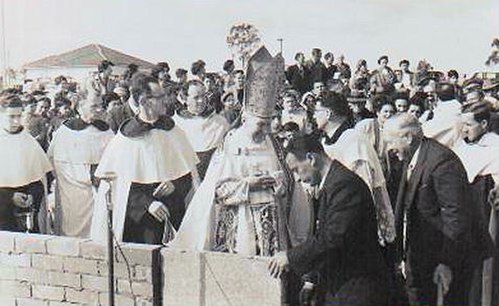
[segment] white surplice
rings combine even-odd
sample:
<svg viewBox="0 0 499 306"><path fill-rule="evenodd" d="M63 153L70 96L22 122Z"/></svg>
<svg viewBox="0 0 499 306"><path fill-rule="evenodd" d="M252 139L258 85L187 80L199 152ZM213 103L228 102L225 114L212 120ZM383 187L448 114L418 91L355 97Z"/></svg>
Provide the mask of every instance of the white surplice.
<svg viewBox="0 0 499 306"><path fill-rule="evenodd" d="M60 235L73 237L88 238L89 236L96 190L92 184L91 175L91 166L98 164L106 146L114 135L111 130L101 131L91 125L82 130L72 130L63 124L54 134L54 137L49 147L48 154L53 163L56 176L56 189L55 193L56 209L55 232Z"/></svg>

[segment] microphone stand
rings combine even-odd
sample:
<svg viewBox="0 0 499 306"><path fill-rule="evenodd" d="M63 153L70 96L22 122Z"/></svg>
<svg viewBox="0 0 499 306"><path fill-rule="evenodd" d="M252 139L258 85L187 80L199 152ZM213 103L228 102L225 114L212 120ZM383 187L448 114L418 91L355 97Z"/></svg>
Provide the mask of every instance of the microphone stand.
<svg viewBox="0 0 499 306"><path fill-rule="evenodd" d="M105 181L106 181L109 186L109 188L106 194L107 221L107 252L108 274L108 304L114 306L115 304L115 294L114 271L114 257L113 224L113 212L112 193L113 183L116 178L116 173L112 172L107 172L100 178Z"/></svg>

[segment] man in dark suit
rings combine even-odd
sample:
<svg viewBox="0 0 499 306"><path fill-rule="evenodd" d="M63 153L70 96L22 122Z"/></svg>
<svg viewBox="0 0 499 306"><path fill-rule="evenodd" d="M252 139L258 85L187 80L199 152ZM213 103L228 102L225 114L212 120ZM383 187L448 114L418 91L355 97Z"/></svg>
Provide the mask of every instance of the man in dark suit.
<svg viewBox="0 0 499 306"><path fill-rule="evenodd" d="M406 113L387 120L384 125L383 136L387 144L387 149L397 156L404 164L395 210L399 257L401 261L402 272L406 277L406 285L410 304L427 305L437 305L437 296L445 297L444 305L467 305L470 282L471 269L469 263L470 235L472 221L466 172L460 160L453 152L436 141L424 137L418 120Z"/></svg>
<svg viewBox="0 0 499 306"><path fill-rule="evenodd" d="M328 305L387 305L387 295L386 270L377 239L377 228L374 207L369 189L362 179L338 162L329 158L318 141L310 137L298 136L290 142L286 159L290 169L298 175L303 182L315 188L314 197L315 223L313 236L301 245L275 255L268 266L272 276L278 277L286 270L302 275L313 271L318 272L322 290L326 293L322 302ZM301 292L315 286L306 282Z"/></svg>
<svg viewBox="0 0 499 306"><path fill-rule="evenodd" d="M288 67L286 71L286 78L288 82L294 89L303 94L311 89L310 71L305 65L305 57L303 53L297 52L295 58L296 64Z"/></svg>

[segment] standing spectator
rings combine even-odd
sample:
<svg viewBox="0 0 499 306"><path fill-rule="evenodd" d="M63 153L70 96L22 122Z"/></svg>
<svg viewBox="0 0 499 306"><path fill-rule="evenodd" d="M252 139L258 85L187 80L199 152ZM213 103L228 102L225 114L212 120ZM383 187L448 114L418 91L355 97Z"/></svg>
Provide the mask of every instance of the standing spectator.
<svg viewBox="0 0 499 306"><path fill-rule="evenodd" d="M469 202L469 192L466 172L459 158L449 149L435 141L424 137L420 124L416 118L407 114L403 114L390 119L384 124L383 137L387 144L387 149L394 153L399 160L404 162L404 169L401 180L395 210L400 266L407 280L406 285L410 304L425 304L436 305L438 291L445 297L444 305L467 305L472 270L467 263L471 241L470 236L472 217Z"/></svg>
<svg viewBox="0 0 499 306"><path fill-rule="evenodd" d="M337 66L339 74L339 79L344 80L349 80L351 77L351 70L349 65L345 62L345 58L343 54L341 54L338 58L338 62L336 66Z"/></svg>
<svg viewBox="0 0 499 306"><path fill-rule="evenodd" d="M313 48L312 51L311 55L311 59L306 64L310 72L310 84L313 84L315 82L321 82L325 84L328 76L328 73L325 65L323 64L322 59L322 53L321 49L317 48Z"/></svg>
<svg viewBox="0 0 499 306"><path fill-rule="evenodd" d="M288 82L292 88L296 90L301 94L303 94L311 89L310 78L310 73L308 68L305 64L305 57L303 53L297 52L295 58L296 64L288 67L286 71L286 77Z"/></svg>
<svg viewBox="0 0 499 306"><path fill-rule="evenodd" d="M409 89L413 87L414 83L414 73L409 69L410 63L408 60L404 59L400 61L399 66L401 69L401 74L397 81L403 84L405 89Z"/></svg>
<svg viewBox="0 0 499 306"><path fill-rule="evenodd" d="M327 71L326 83L327 83L335 78L335 74L338 70L337 66L334 63L334 57L333 53L329 52L327 53L326 53L324 57L325 61L326 64L325 64Z"/></svg>

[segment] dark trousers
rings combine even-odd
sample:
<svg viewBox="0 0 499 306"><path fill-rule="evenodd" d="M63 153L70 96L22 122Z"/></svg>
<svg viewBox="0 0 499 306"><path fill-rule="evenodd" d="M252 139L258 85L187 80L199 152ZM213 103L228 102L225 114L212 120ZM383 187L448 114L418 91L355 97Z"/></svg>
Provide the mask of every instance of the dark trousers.
<svg viewBox="0 0 499 306"><path fill-rule="evenodd" d="M329 291L326 295L324 305L351 306L389 306L389 296L386 279L373 276L357 276L359 277L352 278L346 282L332 295Z"/></svg>
<svg viewBox="0 0 499 306"><path fill-rule="evenodd" d="M424 271L411 271L410 262L408 262L407 292L409 300L409 305L436 305L437 301L437 286L433 281L433 275L435 266ZM468 305L469 301L469 296L473 271L470 265L463 265L462 268L452 270L452 281L448 292L444 299L444 305ZM414 273L416 273L418 278L417 284L413 282L414 277Z"/></svg>
<svg viewBox="0 0 499 306"><path fill-rule="evenodd" d="M164 230L164 222L160 222L156 220L153 216L148 213L146 213L139 222L135 221L127 215L125 221L123 237L124 242L140 243L153 244L161 244Z"/></svg>

